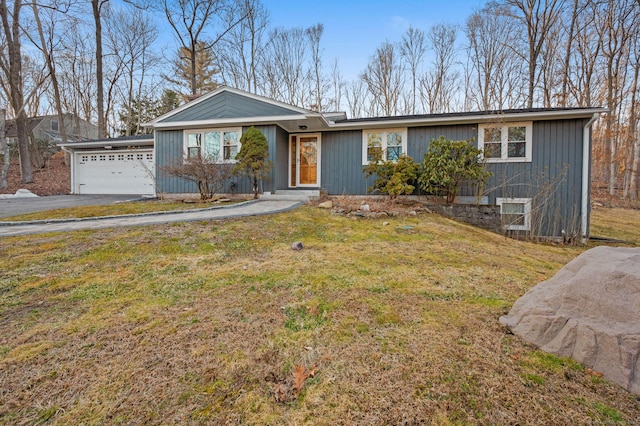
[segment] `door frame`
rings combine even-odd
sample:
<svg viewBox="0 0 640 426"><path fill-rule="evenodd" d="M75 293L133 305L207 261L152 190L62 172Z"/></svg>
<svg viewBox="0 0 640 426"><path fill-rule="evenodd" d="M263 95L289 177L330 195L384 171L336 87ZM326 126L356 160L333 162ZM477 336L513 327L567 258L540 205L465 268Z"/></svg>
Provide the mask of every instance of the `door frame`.
<svg viewBox="0 0 640 426"><path fill-rule="evenodd" d="M287 177L288 187L293 188L321 188L321 133L296 133L289 135L288 150L288 166ZM300 164L299 159L300 149L300 137L315 137L316 139L317 156L316 183L314 184L300 184ZM292 171L294 162L295 160L295 184L292 186ZM292 145L295 137L295 158L293 158Z"/></svg>

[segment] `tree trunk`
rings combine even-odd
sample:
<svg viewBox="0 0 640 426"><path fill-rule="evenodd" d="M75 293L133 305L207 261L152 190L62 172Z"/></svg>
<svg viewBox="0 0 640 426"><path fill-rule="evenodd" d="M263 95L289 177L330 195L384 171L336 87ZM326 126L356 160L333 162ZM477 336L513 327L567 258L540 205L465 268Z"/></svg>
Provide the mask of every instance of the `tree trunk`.
<svg viewBox="0 0 640 426"><path fill-rule="evenodd" d="M106 125L104 109L104 98L103 75L103 56L102 37L101 12L102 0L91 0L93 13L95 24L95 31L96 51L95 55L96 59L96 73L97 95L96 104L97 102L98 128L98 138L106 138Z"/></svg>
<svg viewBox="0 0 640 426"><path fill-rule="evenodd" d="M6 189L8 186L7 178L10 161L10 155L8 145L6 138L6 128L5 123L6 112L3 108L0 111L0 153L3 158L3 163L2 168L0 172L0 189Z"/></svg>
<svg viewBox="0 0 640 426"><path fill-rule="evenodd" d="M27 128L27 120L25 109L22 74L22 62L20 36L20 13L22 4L20 0L15 0L13 4L12 23L9 22L9 14L7 8L6 0L0 0L0 15L2 22L9 62L8 66L9 72L8 79L11 105L15 115L15 123L18 142L18 148L20 156L21 176L22 183L29 183L33 182L33 177L31 161L29 153L29 144Z"/></svg>
<svg viewBox="0 0 640 426"><path fill-rule="evenodd" d="M61 98L55 66L47 45L44 34L36 3L34 2L32 6L34 17L38 31L41 45L41 49L49 72L52 85L54 92L54 99L56 111L58 116L59 128L62 144L68 143L67 142L66 124L61 102Z"/></svg>

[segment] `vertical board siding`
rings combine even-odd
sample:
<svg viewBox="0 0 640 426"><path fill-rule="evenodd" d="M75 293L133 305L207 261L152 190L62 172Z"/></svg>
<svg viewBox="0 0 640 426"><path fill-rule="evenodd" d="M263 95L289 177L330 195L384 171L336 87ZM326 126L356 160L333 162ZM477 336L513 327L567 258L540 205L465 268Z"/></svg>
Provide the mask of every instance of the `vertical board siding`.
<svg viewBox="0 0 640 426"><path fill-rule="evenodd" d="M536 233L543 235L559 235L562 230L571 233L579 230L582 196L582 132L586 119L535 121L532 128L532 161L523 163L487 163L486 167L492 174L484 188L490 204L496 204L496 198L531 198L533 202L532 216ZM362 152L363 146L361 129L321 133L321 169L322 188L332 195L348 194L365 196L375 177L366 178L362 170ZM182 158L183 134L181 130L158 130L155 137L156 145L157 186L159 192L176 193L186 192L197 193L195 184L169 176L162 172L162 167L174 159ZM407 154L420 163L432 140L442 136L452 140L473 140L477 146L478 125L451 125L408 128ZM263 182L263 191L271 191L288 188L289 134L276 125L255 126L264 133L269 142L269 156L273 164L270 179ZM235 186L234 193L249 193L253 190L249 179L234 177ZM476 195L473 187L466 185L460 195Z"/></svg>
<svg viewBox="0 0 640 426"><path fill-rule="evenodd" d="M586 121L582 119L574 120L540 121L533 123L532 146L532 161L528 163L487 163L487 169L493 173L486 186L490 204L495 204L497 197L514 198L532 198L532 220L533 232L540 235L559 236L563 230L568 233L579 232L582 196L582 137L583 127Z"/></svg>
<svg viewBox="0 0 640 426"><path fill-rule="evenodd" d="M183 130L156 130L155 134L156 154L156 176L157 192L162 193L199 193L197 186L194 182L189 181L169 175L164 171L164 167L175 161L180 161L183 157ZM239 176L233 176L226 184L223 190L224 193L248 194L253 192L253 186L250 178ZM269 143L269 154L270 158L276 158L276 126L273 125L269 126L254 126L263 132ZM271 177L263 181L263 191L273 191L274 176L275 168L271 170ZM249 128L243 127L243 133Z"/></svg>
<svg viewBox="0 0 640 426"><path fill-rule="evenodd" d="M326 132L321 135L321 179L322 187L331 195L349 194L356 195L366 194L368 186L372 185L372 179L366 180L362 169L362 131L357 129L352 131Z"/></svg>
<svg viewBox="0 0 640 426"><path fill-rule="evenodd" d="M161 121L164 122L176 122L245 117L262 117L298 114L298 112L265 102L228 92L221 92L210 98L195 104Z"/></svg>
<svg viewBox="0 0 640 426"><path fill-rule="evenodd" d="M271 159L273 162L273 169L272 176L274 183L274 190L288 188L289 184L289 134L284 130L278 126L276 127L275 148L275 154Z"/></svg>

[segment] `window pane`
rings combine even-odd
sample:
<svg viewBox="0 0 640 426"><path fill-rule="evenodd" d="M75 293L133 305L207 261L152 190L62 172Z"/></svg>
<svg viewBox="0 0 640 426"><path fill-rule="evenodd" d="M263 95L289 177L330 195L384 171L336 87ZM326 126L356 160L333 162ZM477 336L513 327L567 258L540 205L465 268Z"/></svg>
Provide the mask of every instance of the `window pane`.
<svg viewBox="0 0 640 426"><path fill-rule="evenodd" d="M521 158L526 156L526 142L509 142L508 145L508 157L513 158Z"/></svg>
<svg viewBox="0 0 640 426"><path fill-rule="evenodd" d="M192 133L187 135L187 146L190 147L200 147L201 145L201 134L199 133Z"/></svg>
<svg viewBox="0 0 640 426"><path fill-rule="evenodd" d="M522 142L526 141L526 127L522 126L523 127L509 127L508 130L508 141L511 142Z"/></svg>
<svg viewBox="0 0 640 426"><path fill-rule="evenodd" d="M501 128L485 128L484 131L484 138L485 146L487 142L500 142L501 140Z"/></svg>
<svg viewBox="0 0 640 426"><path fill-rule="evenodd" d="M502 203L502 213L505 214L524 214L525 211L524 208L525 205L522 203Z"/></svg>
<svg viewBox="0 0 640 426"><path fill-rule="evenodd" d="M200 148L198 147L188 147L187 150L187 158L190 159L199 158L200 154Z"/></svg>
<svg viewBox="0 0 640 426"><path fill-rule="evenodd" d="M487 158L501 158L501 143L486 143L485 141L484 148L484 157Z"/></svg>
<svg viewBox="0 0 640 426"><path fill-rule="evenodd" d="M402 154L402 147L400 146L390 146L388 147L387 148L387 160L390 161L395 161L399 159Z"/></svg>
<svg viewBox="0 0 640 426"><path fill-rule="evenodd" d="M525 219L524 215L508 214L503 214L502 216L504 224L509 225L515 225L524 226L525 224Z"/></svg>
<svg viewBox="0 0 640 426"><path fill-rule="evenodd" d="M391 132L387 134L387 145L388 147L393 146L402 146L402 136L401 132Z"/></svg>
<svg viewBox="0 0 640 426"><path fill-rule="evenodd" d="M223 160L234 160L238 152L238 146L239 136L238 132L224 132L224 155Z"/></svg>
<svg viewBox="0 0 640 426"><path fill-rule="evenodd" d="M376 153L379 153L382 148L382 138L380 133L369 133L367 137L367 161L373 161Z"/></svg>
<svg viewBox="0 0 640 426"><path fill-rule="evenodd" d="M205 140L204 147L204 151L205 155L208 160L215 161L220 158L220 132L206 132L204 135Z"/></svg>

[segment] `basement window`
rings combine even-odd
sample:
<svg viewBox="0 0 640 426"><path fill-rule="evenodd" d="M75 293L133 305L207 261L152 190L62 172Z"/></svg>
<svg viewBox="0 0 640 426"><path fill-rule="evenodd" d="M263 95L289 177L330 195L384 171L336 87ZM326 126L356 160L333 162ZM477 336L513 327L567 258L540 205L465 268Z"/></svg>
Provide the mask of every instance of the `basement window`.
<svg viewBox="0 0 640 426"><path fill-rule="evenodd" d="M507 230L520 230L527 231L531 230L531 198L497 198L496 203L500 208L503 227Z"/></svg>

